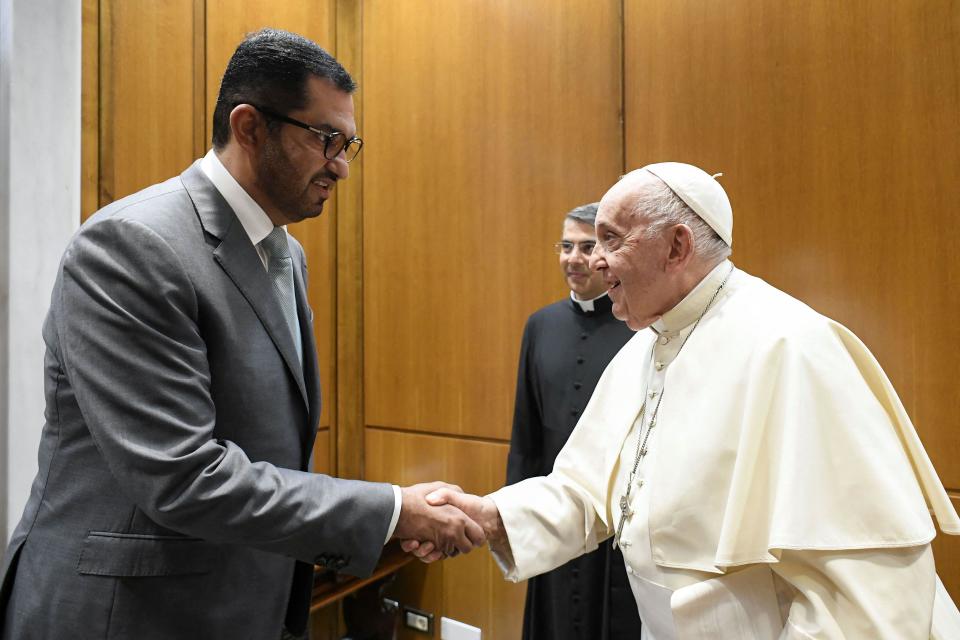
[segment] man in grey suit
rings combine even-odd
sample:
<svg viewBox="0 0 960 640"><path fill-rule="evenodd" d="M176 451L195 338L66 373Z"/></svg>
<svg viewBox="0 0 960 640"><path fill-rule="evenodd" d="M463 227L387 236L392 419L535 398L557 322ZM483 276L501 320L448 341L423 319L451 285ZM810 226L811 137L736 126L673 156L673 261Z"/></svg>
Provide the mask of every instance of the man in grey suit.
<svg viewBox="0 0 960 640"><path fill-rule="evenodd" d="M450 556L484 543L482 529L453 507L430 507L422 497L440 483L403 488L334 478L307 472L320 409L320 393L303 250L282 226L318 215L362 143L355 135L351 78L339 63L316 44L286 31L262 30L240 43L224 74L214 116L213 150L177 177L116 202L95 214L72 240L64 254L44 326L46 417L39 453L39 469L27 506L6 552L0 601L5 639L40 638L278 638L282 627L299 634L306 627L313 563L358 575L371 573L388 538L431 540Z"/></svg>

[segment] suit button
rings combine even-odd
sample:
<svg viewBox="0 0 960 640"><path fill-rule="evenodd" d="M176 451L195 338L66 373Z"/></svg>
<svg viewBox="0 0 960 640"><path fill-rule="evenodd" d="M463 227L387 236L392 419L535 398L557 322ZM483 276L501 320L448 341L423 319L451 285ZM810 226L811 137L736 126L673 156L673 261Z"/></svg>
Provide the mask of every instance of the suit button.
<svg viewBox="0 0 960 640"><path fill-rule="evenodd" d="M584 362L584 358L582 356L577 358L577 362L578 364L582 364Z"/></svg>
<svg viewBox="0 0 960 640"><path fill-rule="evenodd" d="M573 386L575 390L577 390L581 389L582 385L580 382L574 382Z"/></svg>
<svg viewBox="0 0 960 640"><path fill-rule="evenodd" d="M586 333L582 333L580 337L582 341L583 340L587 340L588 338L588 334Z"/></svg>
<svg viewBox="0 0 960 640"><path fill-rule="evenodd" d="M571 409L571 415L574 416L578 415L578 411L575 407L574 409Z"/></svg>

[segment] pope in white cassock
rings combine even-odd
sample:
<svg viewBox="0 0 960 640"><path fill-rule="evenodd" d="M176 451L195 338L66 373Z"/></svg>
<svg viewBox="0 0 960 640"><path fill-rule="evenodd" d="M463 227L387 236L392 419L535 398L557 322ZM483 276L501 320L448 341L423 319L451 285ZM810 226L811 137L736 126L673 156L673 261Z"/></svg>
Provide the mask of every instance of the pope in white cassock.
<svg viewBox="0 0 960 640"><path fill-rule="evenodd" d="M516 582L550 570L612 538L622 551L647 640L864 638L899 640L958 637L957 611L936 576L930 543L936 534L931 511L944 532L960 535L960 522L893 387L867 347L846 328L730 263L733 211L719 182L695 166L662 162L630 173L613 186L601 201L591 267L604 273L615 315L638 332L611 362L550 475L508 486L484 498L441 490L431 500L456 504L482 525L507 578ZM441 556L431 545L403 544L427 562Z"/></svg>

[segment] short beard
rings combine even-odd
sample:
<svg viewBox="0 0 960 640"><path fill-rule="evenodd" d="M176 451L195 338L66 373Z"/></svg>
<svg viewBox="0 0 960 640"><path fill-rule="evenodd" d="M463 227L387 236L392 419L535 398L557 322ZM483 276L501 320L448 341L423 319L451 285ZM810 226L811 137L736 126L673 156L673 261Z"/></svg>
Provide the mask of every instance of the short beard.
<svg viewBox="0 0 960 640"><path fill-rule="evenodd" d="M266 195L271 203L281 212L284 217L293 222L303 220L309 213L309 206L305 203L299 174L283 148L278 134L268 134L257 175L260 188Z"/></svg>

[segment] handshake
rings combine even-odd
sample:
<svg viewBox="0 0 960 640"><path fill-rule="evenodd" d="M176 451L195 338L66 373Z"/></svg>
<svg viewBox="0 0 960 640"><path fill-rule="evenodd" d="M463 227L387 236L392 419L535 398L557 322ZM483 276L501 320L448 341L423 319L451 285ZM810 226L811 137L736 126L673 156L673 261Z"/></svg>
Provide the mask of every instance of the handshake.
<svg viewBox="0 0 960 640"><path fill-rule="evenodd" d="M402 501L401 510L393 537L402 541L401 547L426 563L468 552L488 542L499 551L508 549L505 531L498 509L492 499L464 493L460 487L442 482L432 482L401 488Z"/></svg>

